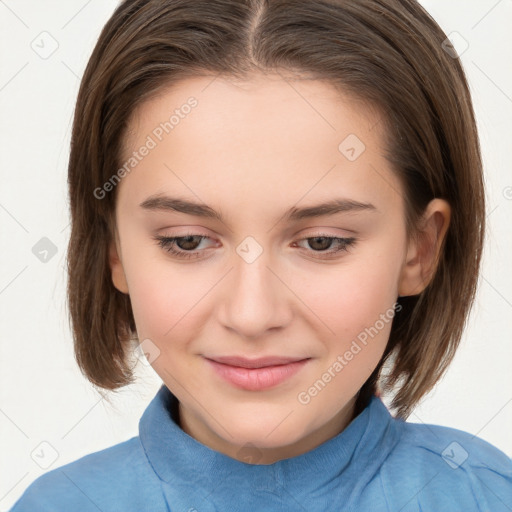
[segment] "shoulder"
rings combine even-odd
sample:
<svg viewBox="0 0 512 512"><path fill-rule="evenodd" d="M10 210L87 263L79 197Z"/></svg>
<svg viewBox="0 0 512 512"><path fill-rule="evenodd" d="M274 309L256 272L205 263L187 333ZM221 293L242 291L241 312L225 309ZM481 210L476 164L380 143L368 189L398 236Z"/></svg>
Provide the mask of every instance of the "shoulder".
<svg viewBox="0 0 512 512"><path fill-rule="evenodd" d="M382 468L381 475L384 493L389 496L389 501L401 503L404 507L403 512L411 510L489 511L510 511L512 507L512 459L496 447L482 439L467 432L452 428L436 425L412 423L395 420L401 424L401 438L390 454Z"/></svg>
<svg viewBox="0 0 512 512"><path fill-rule="evenodd" d="M31 483L12 508L10 512L23 512L27 511L54 512L77 510L85 512L103 510L115 511L146 510L146 505L136 506L144 493L140 493L140 485L149 492L151 487L158 484L151 481L152 473L138 436L118 444L82 457L77 460L46 472ZM129 491L139 488L137 495L131 496Z"/></svg>

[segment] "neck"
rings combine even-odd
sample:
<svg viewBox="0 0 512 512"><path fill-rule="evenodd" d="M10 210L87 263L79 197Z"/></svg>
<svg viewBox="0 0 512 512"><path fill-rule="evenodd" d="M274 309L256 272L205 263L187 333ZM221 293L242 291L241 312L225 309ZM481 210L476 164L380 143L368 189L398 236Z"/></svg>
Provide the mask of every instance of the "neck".
<svg viewBox="0 0 512 512"><path fill-rule="evenodd" d="M254 464L271 464L277 461L297 456L310 451L342 432L358 414L355 407L357 394L334 416L325 424L294 443L285 446L267 447L257 446L251 443L242 446L231 443L216 434L202 421L198 418L193 416L179 403L179 413L178 424L185 433L212 449L239 461Z"/></svg>

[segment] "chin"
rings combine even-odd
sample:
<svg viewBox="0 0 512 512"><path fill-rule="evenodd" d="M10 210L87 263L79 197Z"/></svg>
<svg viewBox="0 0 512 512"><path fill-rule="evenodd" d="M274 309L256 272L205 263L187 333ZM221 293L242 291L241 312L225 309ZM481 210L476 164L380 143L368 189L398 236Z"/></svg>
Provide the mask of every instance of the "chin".
<svg viewBox="0 0 512 512"><path fill-rule="evenodd" d="M273 415L269 418L265 418L260 415L247 416L242 419L238 418L226 418L228 430L232 437L226 435L226 431L218 432L227 442L242 447L248 444L264 449L273 449L278 448L299 442L308 432L300 427L293 415L286 411L277 420Z"/></svg>

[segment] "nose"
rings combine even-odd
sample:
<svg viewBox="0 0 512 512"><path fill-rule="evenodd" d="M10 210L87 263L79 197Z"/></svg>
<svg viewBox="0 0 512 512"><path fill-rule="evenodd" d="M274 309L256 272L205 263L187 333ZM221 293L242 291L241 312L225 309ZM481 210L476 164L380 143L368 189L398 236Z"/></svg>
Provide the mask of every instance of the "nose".
<svg viewBox="0 0 512 512"><path fill-rule="evenodd" d="M292 308L290 302L293 293L288 289L285 276L278 275L265 251L263 251L253 262L251 258L246 258L242 252L234 255L233 262L234 267L225 280L223 299L219 305L220 319L223 325L227 328L234 331L240 338L254 339L264 336L269 329L285 328L291 320L292 314Z"/></svg>

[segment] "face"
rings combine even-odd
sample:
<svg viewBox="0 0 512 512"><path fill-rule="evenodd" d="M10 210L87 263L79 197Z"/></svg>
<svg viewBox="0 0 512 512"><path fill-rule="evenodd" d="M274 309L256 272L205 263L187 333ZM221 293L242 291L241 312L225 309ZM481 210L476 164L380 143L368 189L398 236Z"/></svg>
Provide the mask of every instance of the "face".
<svg viewBox="0 0 512 512"><path fill-rule="evenodd" d="M138 335L155 371L180 402L180 426L198 441L242 461L249 449L255 450L254 462L266 463L304 453L342 431L353 417L356 394L379 362L389 337L395 301L410 283L411 251L406 236L404 203L401 185L384 156L383 123L377 112L322 81L288 81L279 76L255 77L245 83L209 76L185 80L140 107L132 116L123 162L128 163L116 191L117 242L111 246L112 277L116 288L130 296ZM324 202L337 208L315 208Z"/></svg>

